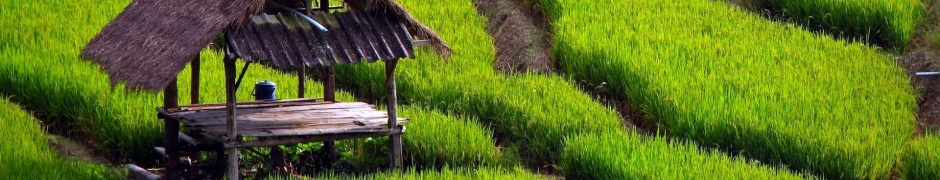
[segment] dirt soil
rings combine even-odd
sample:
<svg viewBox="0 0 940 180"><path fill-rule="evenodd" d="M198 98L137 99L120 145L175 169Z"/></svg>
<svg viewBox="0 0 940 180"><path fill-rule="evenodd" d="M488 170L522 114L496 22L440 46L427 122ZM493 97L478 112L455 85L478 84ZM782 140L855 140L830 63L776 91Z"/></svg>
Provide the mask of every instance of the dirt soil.
<svg viewBox="0 0 940 180"><path fill-rule="evenodd" d="M96 154L93 149L84 145L83 143L77 142L65 137L53 134L49 134L49 140L48 145L69 159L82 161L97 164L101 164L106 165L111 163L106 159L108 158L101 157Z"/></svg>
<svg viewBox="0 0 940 180"><path fill-rule="evenodd" d="M940 133L940 76L920 77L915 76L915 72L935 72L940 71L940 44L931 43L928 39L930 36L940 34L940 1L923 1L928 8L927 21L920 26L917 34L909 46L911 50L906 54L896 58L899 65L906 69L911 78L911 85L919 92L918 105L918 124L917 131L919 135L931 131Z"/></svg>
<svg viewBox="0 0 940 180"><path fill-rule="evenodd" d="M481 0L476 4L478 12L489 19L487 31L494 40L496 55L495 68L506 73L523 73L528 71L539 72L552 72L554 65L552 58L552 42L550 30L550 23L546 15L538 5L522 0Z"/></svg>

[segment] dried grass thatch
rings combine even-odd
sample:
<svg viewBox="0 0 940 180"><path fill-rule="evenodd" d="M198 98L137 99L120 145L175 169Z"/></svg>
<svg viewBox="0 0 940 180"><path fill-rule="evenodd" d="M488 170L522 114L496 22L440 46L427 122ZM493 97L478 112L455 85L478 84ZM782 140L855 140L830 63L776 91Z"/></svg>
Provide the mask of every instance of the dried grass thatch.
<svg viewBox="0 0 940 180"><path fill-rule="evenodd" d="M343 0L352 9L368 11L373 11L390 12L398 16L401 22L403 22L408 28L411 34L421 39L429 39L433 48L438 54L448 59L453 52L453 50L432 30L421 23L408 12L403 6L392 0Z"/></svg>
<svg viewBox="0 0 940 180"><path fill-rule="evenodd" d="M164 89L181 71L196 56L221 32L228 26L245 21L252 15L261 12L266 0L134 0L118 17L111 22L94 38L90 41L82 51L81 56L102 65L108 74L113 85L123 81L128 89L156 91ZM408 28L411 33L418 38L431 40L433 49L444 57L449 57L453 50L434 32L411 16L403 6L391 0L345 0L350 7L366 11L394 13Z"/></svg>
<svg viewBox="0 0 940 180"><path fill-rule="evenodd" d="M259 10L264 0L202 0L198 1L186 0L135 0L115 19L111 22L94 38L86 45L81 54L83 58L89 59L103 66L108 73L112 84L124 81L129 89L141 89L155 91L161 90L172 81L185 66L204 48L211 42L218 33L233 22L241 20L254 10Z"/></svg>

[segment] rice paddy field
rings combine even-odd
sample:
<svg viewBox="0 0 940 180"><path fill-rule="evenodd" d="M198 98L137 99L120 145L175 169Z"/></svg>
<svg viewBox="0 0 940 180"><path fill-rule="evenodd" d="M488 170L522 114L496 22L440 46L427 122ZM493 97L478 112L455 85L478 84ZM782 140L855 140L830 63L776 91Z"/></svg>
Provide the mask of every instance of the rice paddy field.
<svg viewBox="0 0 940 180"><path fill-rule="evenodd" d="M0 134L4 134L0 138L0 173L6 179L120 179L108 167L75 160L67 159L48 146L48 136L38 120L34 119L31 115L16 104L9 101L7 97L1 97L0 102L0 128Z"/></svg>
<svg viewBox="0 0 940 180"><path fill-rule="evenodd" d="M604 0L600 1L544 0L534 1L550 15L558 73L507 75L493 69L494 42L486 33L487 19L479 14L472 0L396 0L451 45L456 53L446 60L425 49L418 49L418 58L402 60L398 66L399 114L412 120L403 136L406 169L403 173L383 171L386 138L339 142L343 162L354 164L354 172L301 173L306 177L269 177L273 179L552 179L558 177L582 179L938 179L940 172L937 135L915 135L917 97L903 71L883 49L819 34L798 25L774 21L716 0ZM87 138L114 164L135 163L159 166L161 160L150 148L161 145L162 124L152 109L161 105L162 93L127 91L121 86L111 87L106 74L97 65L77 57L81 48L131 1L47 0L43 1L0 1L0 20L0 94L9 97L0 101L0 151L0 175L14 179L50 178L113 179L123 174L104 165L68 160L47 147L46 131ZM917 1L773 1L755 0L785 11L787 16L802 17L828 12L827 18L817 22L826 26L878 29L877 33L845 28L841 32L874 36L894 47L902 46L914 35L905 28L918 22ZM337 66L340 101L384 102L384 65ZM201 101L221 103L224 92L221 54L207 48L202 54ZM278 98L296 98L297 76L292 73L251 65L243 84L270 79L278 84ZM627 122L636 114L623 115L591 94L604 94L628 100L642 118L656 125L649 133L640 132ZM180 73L180 104L189 104L190 68ZM309 79L306 96L321 96L323 86ZM242 86L236 96L241 100L250 100L251 87ZM54 171L40 174L35 169Z"/></svg>
<svg viewBox="0 0 940 180"><path fill-rule="evenodd" d="M940 178L940 154L937 153L937 149L940 148L940 136L934 135L928 135L928 136L913 140L910 144L903 160L904 164L902 163L903 177L907 179L936 179Z"/></svg>
<svg viewBox="0 0 940 180"><path fill-rule="evenodd" d="M698 0L692 1L605 1L601 3L561 0L539 0L552 17L557 56L562 69L577 80L609 85L604 91L630 100L645 113L650 114L660 130L669 135L693 140L700 144L740 153L746 157L772 164L784 164L790 169L810 171L823 177L837 179L881 179L889 177L904 145L913 136L915 119L916 97L903 72L888 56L866 45L850 43L815 34L790 24L772 22L719 1Z"/></svg>
<svg viewBox="0 0 940 180"><path fill-rule="evenodd" d="M636 134L618 133L592 134L575 137L568 140L567 147L562 156L567 177L574 179L814 179L815 177L793 173L784 169L762 165L758 162L739 157L735 158L724 155L720 152L712 152L700 149L692 143L668 142L661 138L640 137Z"/></svg>
<svg viewBox="0 0 940 180"><path fill-rule="evenodd" d="M920 0L784 0L754 0L767 8L786 18L812 29L819 30L845 38L862 40L888 48L899 49L904 49L915 35L918 25L926 15L924 7Z"/></svg>
<svg viewBox="0 0 940 180"><path fill-rule="evenodd" d="M129 1L121 3L87 5L96 3L81 1L53 1L41 6L28 2L3 2L0 6L0 17L18 17L31 23L17 24L5 21L3 27L19 27L19 31L2 31L4 45L0 56L8 59L0 62L0 93L10 95L12 101L22 103L30 110L42 115L43 119L53 124L59 124L62 132L78 133L91 137L118 162L129 161L144 163L158 161L152 148L161 144L162 123L154 115L154 108L161 106L162 93L136 92L126 92L120 87L112 89L106 76L95 64L77 58L82 45L93 37L100 28L118 13ZM429 129L420 133L410 133L402 137L408 146L418 146L410 151L411 158L424 159L440 164L471 165L493 164L499 153L488 132L481 126L452 117L424 110L402 107L402 113L424 118L409 126L412 130ZM210 81L223 79L221 55L208 49L202 56L203 60L200 99L205 102L223 102L224 81ZM296 97L297 78L291 74L258 66L250 66L244 82L255 82L263 79L277 82L279 99ZM189 67L179 76L180 104L189 104L189 71ZM52 6L44 6L50 5L86 10L81 12L32 14L27 12L48 11ZM307 96L320 96L323 90L320 84L308 81ZM449 137L445 139L419 136L426 135L439 135L444 132L461 131L462 136ZM240 88L237 96L242 101L251 99L251 88ZM355 101L349 93L339 92L337 99L343 101ZM84 18L87 22L67 20ZM469 147L459 149L439 147ZM477 141L481 139L491 139L488 141Z"/></svg>

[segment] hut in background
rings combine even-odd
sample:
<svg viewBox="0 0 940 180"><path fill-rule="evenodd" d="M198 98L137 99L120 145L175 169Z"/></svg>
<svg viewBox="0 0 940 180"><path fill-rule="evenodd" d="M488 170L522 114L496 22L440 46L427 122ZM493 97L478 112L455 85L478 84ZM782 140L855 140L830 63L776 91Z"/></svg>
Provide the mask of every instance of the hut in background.
<svg viewBox="0 0 940 180"><path fill-rule="evenodd" d="M431 30L410 16L405 8L391 0L346 0L343 6L331 6L327 0L312 2L308 0L135 0L86 45L81 54L83 58L91 60L104 68L113 84L124 83L129 90L164 91L164 106L156 108L160 117L165 123L164 129L165 147L155 148L166 157L164 175L166 179L195 178L222 178L223 171L230 179L238 179L238 148L266 147L307 142L323 141L327 149L332 153L332 141L344 139L383 136L390 136L389 167L401 167L401 134L404 128L400 124L408 121L396 116L397 101L394 69L400 58L414 58L413 46L428 44L441 56L449 56L452 50ZM339 102L335 100L334 65L371 63L380 60L386 64L387 111L376 110L372 105L356 102ZM245 67L253 63L264 63L278 68L299 70L299 99L236 102L235 93L247 68L243 68L239 78L235 64L236 58L246 61ZM215 104L200 104L198 96L199 84L199 53L221 35L223 40L226 98L226 102ZM176 78L188 63L193 65L192 105L178 105ZM325 88L324 98L304 98L305 68L319 68ZM199 171L196 165L180 163L180 156L217 152L217 161L215 171ZM155 174L133 165L127 165L135 175L142 178L159 178ZM188 132L180 132L180 125L187 127Z"/></svg>

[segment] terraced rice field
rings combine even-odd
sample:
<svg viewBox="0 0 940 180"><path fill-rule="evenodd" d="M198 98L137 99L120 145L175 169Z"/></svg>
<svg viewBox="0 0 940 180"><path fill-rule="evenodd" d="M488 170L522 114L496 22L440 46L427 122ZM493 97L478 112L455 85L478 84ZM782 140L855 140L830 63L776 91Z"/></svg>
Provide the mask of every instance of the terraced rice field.
<svg viewBox="0 0 940 180"><path fill-rule="evenodd" d="M356 175L314 174L310 176L340 179L547 179L538 172L575 179L816 179L885 179L893 177L912 179L937 179L937 136L914 138L915 94L902 70L883 52L863 44L841 41L789 24L774 22L715 0L619 0L615 1L537 0L552 19L556 55L561 73L506 75L491 68L495 56L493 42L485 31L486 19L477 12L471 0L398 0L416 17L436 31L455 49L455 55L445 60L422 48L417 59L402 60L398 67L400 114L412 120L404 137L406 173L377 172L372 165ZM161 93L125 91L121 86L112 88L98 66L78 58L80 48L131 1L0 1L0 18L17 20L0 22L0 93L35 113L56 132L72 132L90 137L117 162L156 163L151 147L160 145L161 124L152 109L161 105ZM22 128L0 129L0 143L0 175L14 174L13 179L40 177L116 178L103 166L65 160L48 149L39 122L10 102L0 101L0 108L14 113L0 113L0 126ZM892 29L877 35L892 43L911 40L906 32L908 13L883 1L857 1L858 6L834 0L789 4L783 9L804 8L806 12L841 11L822 23L829 25L874 27ZM342 101L366 100L384 102L384 65L338 66L338 81L346 90L337 97ZM640 134L614 109L598 102L587 91L627 99L658 128L659 134ZM218 53L207 49L203 54L201 100L208 102L222 102L222 64ZM383 165L382 137L368 142L341 142L345 161ZM253 65L243 82L270 80L277 82L279 98L295 98L296 75ZM180 74L181 105L188 103L189 68ZM307 96L319 96L323 86L308 80ZM237 95L240 100L250 100L250 88L241 87ZM22 156L38 158L28 161L11 161ZM58 173L36 174L41 167ZM9 147L26 147L28 151L11 151ZM592 89L580 89L579 84L594 85ZM883 16L891 22L881 26Z"/></svg>
<svg viewBox="0 0 940 180"><path fill-rule="evenodd" d="M915 96L902 70L887 56L865 45L849 43L814 34L792 25L774 23L721 2L702 0L687 1L639 0L592 2L561 0L541 0L542 4L552 17L556 43L556 54L564 71L576 79L596 84L608 83L604 92L629 99L643 112L650 115L661 130L673 136L690 139L701 144L729 150L766 163L783 164L792 169L807 170L827 178L888 178L905 142L912 137L914 129Z"/></svg>
<svg viewBox="0 0 940 180"><path fill-rule="evenodd" d="M753 0L787 19L802 24L810 29L826 32L837 36L852 39L857 39L875 44L891 49L904 49L915 35L919 24L923 21L926 15L924 7L920 0L784 0Z"/></svg>
<svg viewBox="0 0 940 180"><path fill-rule="evenodd" d="M937 153L937 149L940 149L940 136L934 135L928 135L928 136L913 140L908 148L905 156L903 159L904 165L902 163L903 177L907 179L936 179L940 178L940 154Z"/></svg>
<svg viewBox="0 0 940 180"><path fill-rule="evenodd" d="M14 103L10 102L7 97L0 97L0 128L0 134L4 134L0 138L0 173L6 179L120 179L111 170L104 166L73 160L67 159L48 146L49 139L39 121L35 119L27 112Z"/></svg>
<svg viewBox="0 0 940 180"><path fill-rule="evenodd" d="M78 58L79 49L109 20L115 16L129 1L102 4L89 1L62 1L46 2L41 7L34 2L6 1L0 4L0 17L14 17L28 23L17 24L5 20L2 27L19 27L14 31L1 31L4 44L0 57L6 58L0 64L0 93L11 95L13 101L25 103L29 109L40 114L52 123L63 125L62 131L79 132L92 137L116 159L128 159L138 162L151 162L157 160L151 148L161 144L162 123L154 116L154 108L161 106L162 93L134 92L125 92L122 87L110 88L107 77L97 66ZM481 139L492 139L482 127L469 125L449 127L440 127L454 124L457 119L425 111L402 108L403 112L420 117L427 117L410 126L412 129L428 129L423 133L408 134L403 137L408 144L423 144L423 148L416 148L409 153L418 159L432 159L441 164L477 165L492 164L499 153L492 141L477 141ZM215 81L223 78L221 57L218 53L208 50L201 55L203 60L200 99L205 102L221 102L223 97L223 81ZM295 76L259 66L251 66L243 82L255 82L263 79L277 82L279 99L296 97L297 80ZM419 136L441 134L435 131L450 132L454 130L460 130L465 136L442 139ZM179 77L180 92L189 92L189 67ZM322 94L322 86L308 80L307 96ZM251 88L241 87L237 95L240 101L251 100ZM45 13L35 14L29 12L53 12L52 7L84 9L78 12ZM340 101L353 101L354 97L341 91L337 97ZM435 146L448 147L466 146L476 148L440 150ZM180 96L180 104L189 104L188 94L184 93ZM444 143L458 143L449 145Z"/></svg>
<svg viewBox="0 0 940 180"><path fill-rule="evenodd" d="M748 160L741 157L732 158L717 152L699 149L693 143L669 142L661 138L640 137L636 134L618 133L609 134L594 134L581 136L570 139L562 156L567 177L573 179L812 179L816 177L792 173L782 168L776 168L761 164L757 161Z"/></svg>

